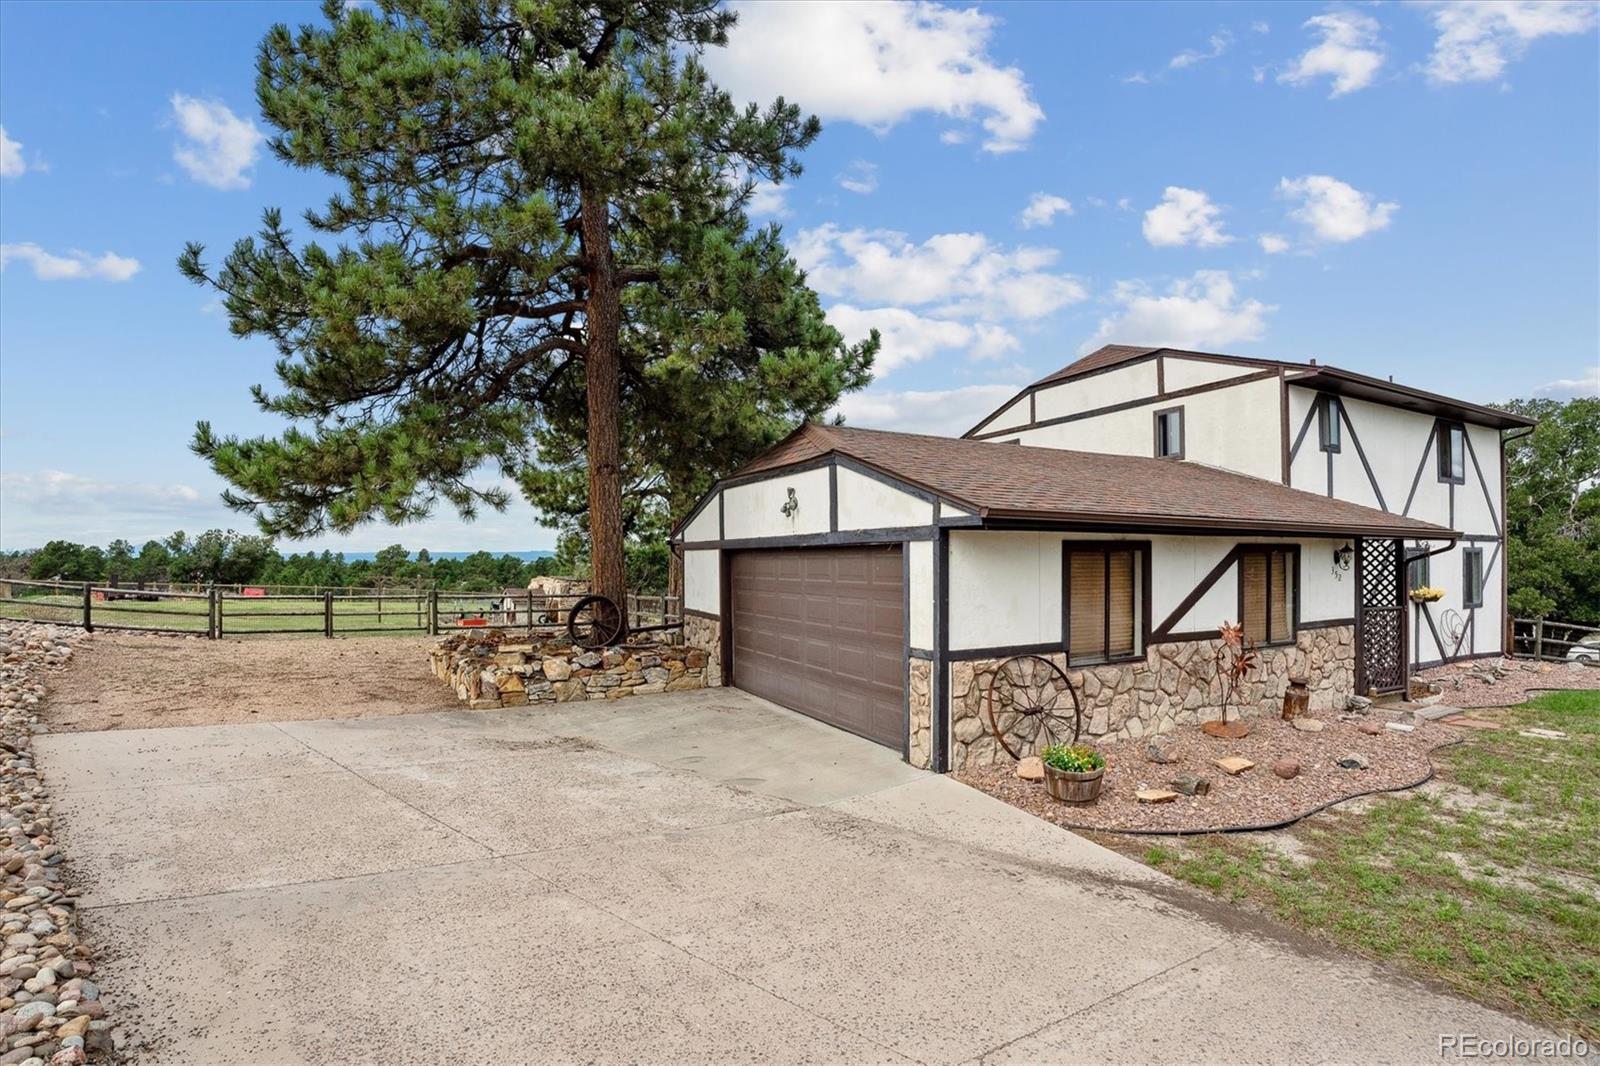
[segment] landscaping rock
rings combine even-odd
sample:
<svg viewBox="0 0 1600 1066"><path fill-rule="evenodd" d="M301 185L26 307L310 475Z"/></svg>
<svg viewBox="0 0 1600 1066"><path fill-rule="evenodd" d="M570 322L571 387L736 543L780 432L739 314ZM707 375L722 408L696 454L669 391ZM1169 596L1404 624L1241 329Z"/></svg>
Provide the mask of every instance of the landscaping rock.
<svg viewBox="0 0 1600 1066"><path fill-rule="evenodd" d="M1041 781L1045 778L1042 760L1039 756L1029 756L1019 760L1016 771L1016 776L1020 779L1030 781Z"/></svg>
<svg viewBox="0 0 1600 1066"><path fill-rule="evenodd" d="M1415 726L1410 724L1392 721L1385 723L1385 728L1390 731L1406 733L1415 731Z"/></svg>
<svg viewBox="0 0 1600 1066"><path fill-rule="evenodd" d="M1236 755L1215 759L1212 764L1229 775L1236 776L1253 768L1256 764L1250 760Z"/></svg>
<svg viewBox="0 0 1600 1066"><path fill-rule="evenodd" d="M1284 758L1274 762L1272 769L1275 775L1285 780L1290 780L1301 774L1302 766L1300 762L1292 758Z"/></svg>
<svg viewBox="0 0 1600 1066"><path fill-rule="evenodd" d="M1171 751L1169 743L1158 737L1152 740L1146 745L1145 754L1147 761L1157 764L1171 764L1177 762L1177 758Z"/></svg>
<svg viewBox="0 0 1600 1066"><path fill-rule="evenodd" d="M1369 697L1358 695L1351 695L1346 702L1347 710L1355 712L1361 712L1370 708L1374 701Z"/></svg>
<svg viewBox="0 0 1600 1066"><path fill-rule="evenodd" d="M1375 736L1383 733L1383 727L1379 723L1371 721L1364 721L1357 724L1357 729L1363 734Z"/></svg>
<svg viewBox="0 0 1600 1066"><path fill-rule="evenodd" d="M1165 789L1141 789L1136 791L1136 798L1139 803L1146 804L1172 803L1178 796L1177 792Z"/></svg>
<svg viewBox="0 0 1600 1066"><path fill-rule="evenodd" d="M1170 781L1170 787L1177 792L1190 796L1204 796L1209 794L1211 786L1210 779L1190 774L1184 774Z"/></svg>
<svg viewBox="0 0 1600 1066"><path fill-rule="evenodd" d="M449 684L472 710L489 710L509 706L617 698L648 692L682 691L720 683L720 670L713 670L704 649L649 643L628 644L604 651L584 650L562 640L541 644L507 642L504 632L493 629L454 634L441 639L430 652L434 675Z"/></svg>
<svg viewBox="0 0 1600 1066"><path fill-rule="evenodd" d="M1357 769L1364 770L1370 768L1370 762L1366 757L1358 753L1347 753L1336 761L1339 767L1347 769Z"/></svg>
<svg viewBox="0 0 1600 1066"><path fill-rule="evenodd" d="M1325 727L1324 723L1319 720L1307 718L1297 718L1291 721L1292 727L1298 731L1312 733L1317 732L1321 732Z"/></svg>

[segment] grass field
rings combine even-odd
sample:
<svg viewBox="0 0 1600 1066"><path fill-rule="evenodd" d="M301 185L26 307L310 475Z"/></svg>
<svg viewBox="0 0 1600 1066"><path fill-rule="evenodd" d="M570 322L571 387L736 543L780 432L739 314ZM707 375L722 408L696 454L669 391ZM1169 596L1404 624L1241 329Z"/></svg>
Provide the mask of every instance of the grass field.
<svg viewBox="0 0 1600 1066"><path fill-rule="evenodd" d="M227 597L222 600L222 635L253 635L254 631L265 631L265 635L324 635L324 606L320 595L282 599ZM333 617L335 634L416 634L428 632L430 608L427 596L399 595L382 597L334 598ZM202 635L207 632L209 607L206 598L162 598L152 601L126 599L111 601L93 600L90 618L96 628L122 626L153 627ZM526 623L526 614L519 608L514 625L507 623L496 596L440 593L439 622L441 633L453 629L462 618L484 617L491 624L520 629ZM82 622L82 596L27 596L23 602L0 603L0 614L45 622L76 624Z"/></svg>
<svg viewBox="0 0 1600 1066"><path fill-rule="evenodd" d="M1592 1040L1600 1039L1600 692L1549 692L1520 707L1477 713L1505 723L1498 732L1467 731L1462 744L1437 752L1439 787L1336 809L1277 834L1206 837L1155 846L1117 844L1153 866L1241 905L1259 907L1321 938L1440 981L1469 997ZM1518 735L1529 727L1560 730L1567 739L1542 739Z"/></svg>

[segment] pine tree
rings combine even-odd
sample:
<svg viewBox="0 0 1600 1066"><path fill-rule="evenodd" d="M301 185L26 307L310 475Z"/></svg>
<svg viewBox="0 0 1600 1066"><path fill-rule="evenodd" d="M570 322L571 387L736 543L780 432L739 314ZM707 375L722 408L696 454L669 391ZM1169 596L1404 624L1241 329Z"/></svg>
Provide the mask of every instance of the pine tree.
<svg viewBox="0 0 1600 1066"><path fill-rule="evenodd" d="M270 337L280 350L278 393L256 387L255 402L292 423L280 436L239 439L198 424L193 446L231 485L226 502L255 513L264 532L292 536L421 518L443 499L469 519L481 505L504 507L509 493L471 482L485 467L519 483L535 502L559 496L561 467L582 464L594 590L624 603L624 467L662 470L697 463L689 481L714 475L867 380L877 338L849 347L829 325L773 229L752 232L743 211L756 181L791 179L820 126L784 100L739 108L709 80L696 55L726 41L733 14L698 0L384 0L377 12L326 0L326 26L271 29L259 51L258 97L280 159L339 178L344 188L305 220L339 245L297 244L277 211L267 210L258 238L239 241L213 275L192 243L178 261L187 277L219 289L235 335Z"/></svg>

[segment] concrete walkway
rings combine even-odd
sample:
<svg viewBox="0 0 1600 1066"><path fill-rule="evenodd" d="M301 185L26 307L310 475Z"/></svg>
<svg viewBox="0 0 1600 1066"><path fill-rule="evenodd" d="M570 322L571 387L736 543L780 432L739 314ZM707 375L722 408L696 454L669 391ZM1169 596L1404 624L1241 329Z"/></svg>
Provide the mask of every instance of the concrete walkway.
<svg viewBox="0 0 1600 1066"><path fill-rule="evenodd" d="M154 1063L667 1061L856 1062L1415 1062L1436 1060L1439 1033L1540 1036L1525 1025L1363 963L1320 951L1187 890L1148 869L946 779L910 770L890 752L737 692L722 690L568 708L58 735L37 740L75 867L90 886L83 908L90 938L115 950L102 975L106 995L139 1017L135 1061Z"/></svg>

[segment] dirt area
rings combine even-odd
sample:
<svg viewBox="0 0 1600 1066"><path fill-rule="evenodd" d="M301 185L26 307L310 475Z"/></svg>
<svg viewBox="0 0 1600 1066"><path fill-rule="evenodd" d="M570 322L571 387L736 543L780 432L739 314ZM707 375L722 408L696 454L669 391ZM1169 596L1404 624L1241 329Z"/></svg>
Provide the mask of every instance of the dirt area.
<svg viewBox="0 0 1600 1066"><path fill-rule="evenodd" d="M98 633L80 642L70 668L55 680L42 717L52 731L61 732L390 715L454 709L458 706L449 689L432 677L427 656L433 637L210 640L143 635Z"/></svg>
<svg viewBox="0 0 1600 1066"><path fill-rule="evenodd" d="M1543 690L1600 690L1600 668L1576 663L1538 663L1528 660L1505 660L1508 667L1503 676L1493 681L1485 680L1485 671L1495 660L1471 661L1439 667L1417 673L1414 678L1440 684L1444 702L1462 708L1498 707L1519 704Z"/></svg>
<svg viewBox="0 0 1600 1066"><path fill-rule="evenodd" d="M1324 720L1322 732L1301 732L1280 719L1250 718L1251 735L1239 740L1215 739L1190 726L1162 736L1162 742L1175 763L1157 764L1147 760L1145 740L1094 745L1108 760L1100 800L1090 805L1067 805L1052 800L1042 784L1017 779L1013 766L965 769L955 775L959 780L1056 824L1075 828L1171 832L1273 825L1343 798L1375 790L1412 787L1429 775L1429 750L1458 739L1461 731L1434 723L1417 724L1414 732L1362 733L1354 721ZM1138 803L1136 789L1168 789L1169 782L1184 774L1209 779L1210 793L1157 804ZM1212 764L1225 756L1242 756L1256 765L1233 777ZM1273 764L1289 758L1300 763L1299 775L1286 781L1274 773ZM1351 752L1363 756L1370 765L1364 769L1341 768L1336 762ZM1381 724L1390 718L1375 711L1362 720Z"/></svg>

